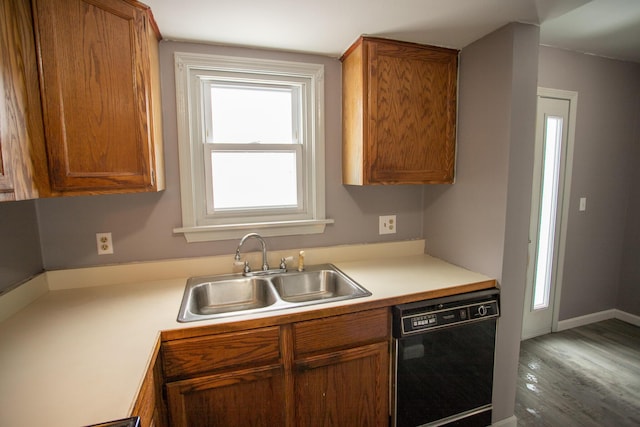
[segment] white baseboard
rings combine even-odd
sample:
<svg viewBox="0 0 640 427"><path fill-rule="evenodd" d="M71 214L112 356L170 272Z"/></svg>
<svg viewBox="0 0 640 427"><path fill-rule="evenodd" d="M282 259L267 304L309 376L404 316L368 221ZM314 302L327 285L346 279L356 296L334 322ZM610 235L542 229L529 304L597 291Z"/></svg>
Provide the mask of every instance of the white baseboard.
<svg viewBox="0 0 640 427"><path fill-rule="evenodd" d="M559 321L557 331L561 331L601 321L615 318L640 327L640 317L617 309L610 309L561 321Z"/></svg>
<svg viewBox="0 0 640 427"><path fill-rule="evenodd" d="M615 318L640 327L640 316L635 315L619 310L616 309L616 314Z"/></svg>
<svg viewBox="0 0 640 427"><path fill-rule="evenodd" d="M539 336L544 335L549 333L549 329L548 328L544 328L540 330L523 330L522 332L521 341L522 341Z"/></svg>
<svg viewBox="0 0 640 427"><path fill-rule="evenodd" d="M561 331L601 321L610 319L615 318L615 309L611 309L603 311L577 317L561 321L558 322L558 327L557 331Z"/></svg>
<svg viewBox="0 0 640 427"><path fill-rule="evenodd" d="M517 419L515 415L511 416L511 417L504 419L492 424L492 427L517 427Z"/></svg>

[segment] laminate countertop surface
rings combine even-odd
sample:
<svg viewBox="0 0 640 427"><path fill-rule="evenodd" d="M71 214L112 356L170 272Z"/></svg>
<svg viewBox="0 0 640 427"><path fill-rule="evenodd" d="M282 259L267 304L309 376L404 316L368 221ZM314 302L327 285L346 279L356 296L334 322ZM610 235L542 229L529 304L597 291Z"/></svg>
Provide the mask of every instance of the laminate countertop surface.
<svg viewBox="0 0 640 427"><path fill-rule="evenodd" d="M0 324L0 426L23 427L58 427L81 426L128 417L162 331L199 327L211 324L282 315L284 311L276 311L254 316L236 316L214 320L180 323L176 320L187 277L180 279L158 280L134 283L49 291ZM365 302L387 302L391 305L411 299L422 299L432 293L462 293L471 283L486 288L496 285L493 279L455 266L427 255L415 255L410 257L377 259L365 261L334 262L336 266L371 292L372 296L347 301L303 307L286 311L312 311L335 306L356 305Z"/></svg>

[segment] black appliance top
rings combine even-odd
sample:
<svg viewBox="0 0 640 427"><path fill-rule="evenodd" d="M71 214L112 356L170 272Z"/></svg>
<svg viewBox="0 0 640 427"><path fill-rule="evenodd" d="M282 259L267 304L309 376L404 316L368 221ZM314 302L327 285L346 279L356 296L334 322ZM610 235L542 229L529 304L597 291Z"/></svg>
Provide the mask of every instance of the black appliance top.
<svg viewBox="0 0 640 427"><path fill-rule="evenodd" d="M420 333L427 333L434 330L499 317L500 313L499 304L499 289L494 288L486 290L476 291L445 297L398 305L393 307L393 337L398 338Z"/></svg>

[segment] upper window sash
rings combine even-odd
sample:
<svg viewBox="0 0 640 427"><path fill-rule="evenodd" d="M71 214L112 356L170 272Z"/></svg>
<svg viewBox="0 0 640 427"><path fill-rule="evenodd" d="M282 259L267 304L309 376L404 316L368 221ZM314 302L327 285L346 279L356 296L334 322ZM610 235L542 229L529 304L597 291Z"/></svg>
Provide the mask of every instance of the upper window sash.
<svg viewBox="0 0 640 427"><path fill-rule="evenodd" d="M244 81L238 78L233 81L221 80L215 77L207 78L200 76L203 96L202 104L203 120L203 142L208 143L294 143L305 143L303 138L305 135L300 118L305 116L308 107L303 100L306 96L304 84L282 84L277 82L255 81ZM287 138L263 141L258 138L244 141L234 141L215 138L214 120L216 120L216 115L212 108L213 104L212 93L215 89L225 89L238 90L240 94L242 90L271 91L285 93L290 95L289 104L291 109L289 134Z"/></svg>

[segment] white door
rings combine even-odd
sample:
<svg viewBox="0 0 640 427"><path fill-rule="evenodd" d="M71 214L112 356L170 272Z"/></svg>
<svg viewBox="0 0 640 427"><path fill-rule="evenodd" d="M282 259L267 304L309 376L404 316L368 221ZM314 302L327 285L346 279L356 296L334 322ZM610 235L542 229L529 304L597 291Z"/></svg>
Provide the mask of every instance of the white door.
<svg viewBox="0 0 640 427"><path fill-rule="evenodd" d="M573 149L573 134L577 94L572 92L538 89L538 100L532 197L529 246L529 257L522 334L523 339L545 334L557 329L557 307L561 282L564 253L564 237L566 233L569 199L571 161Z"/></svg>

